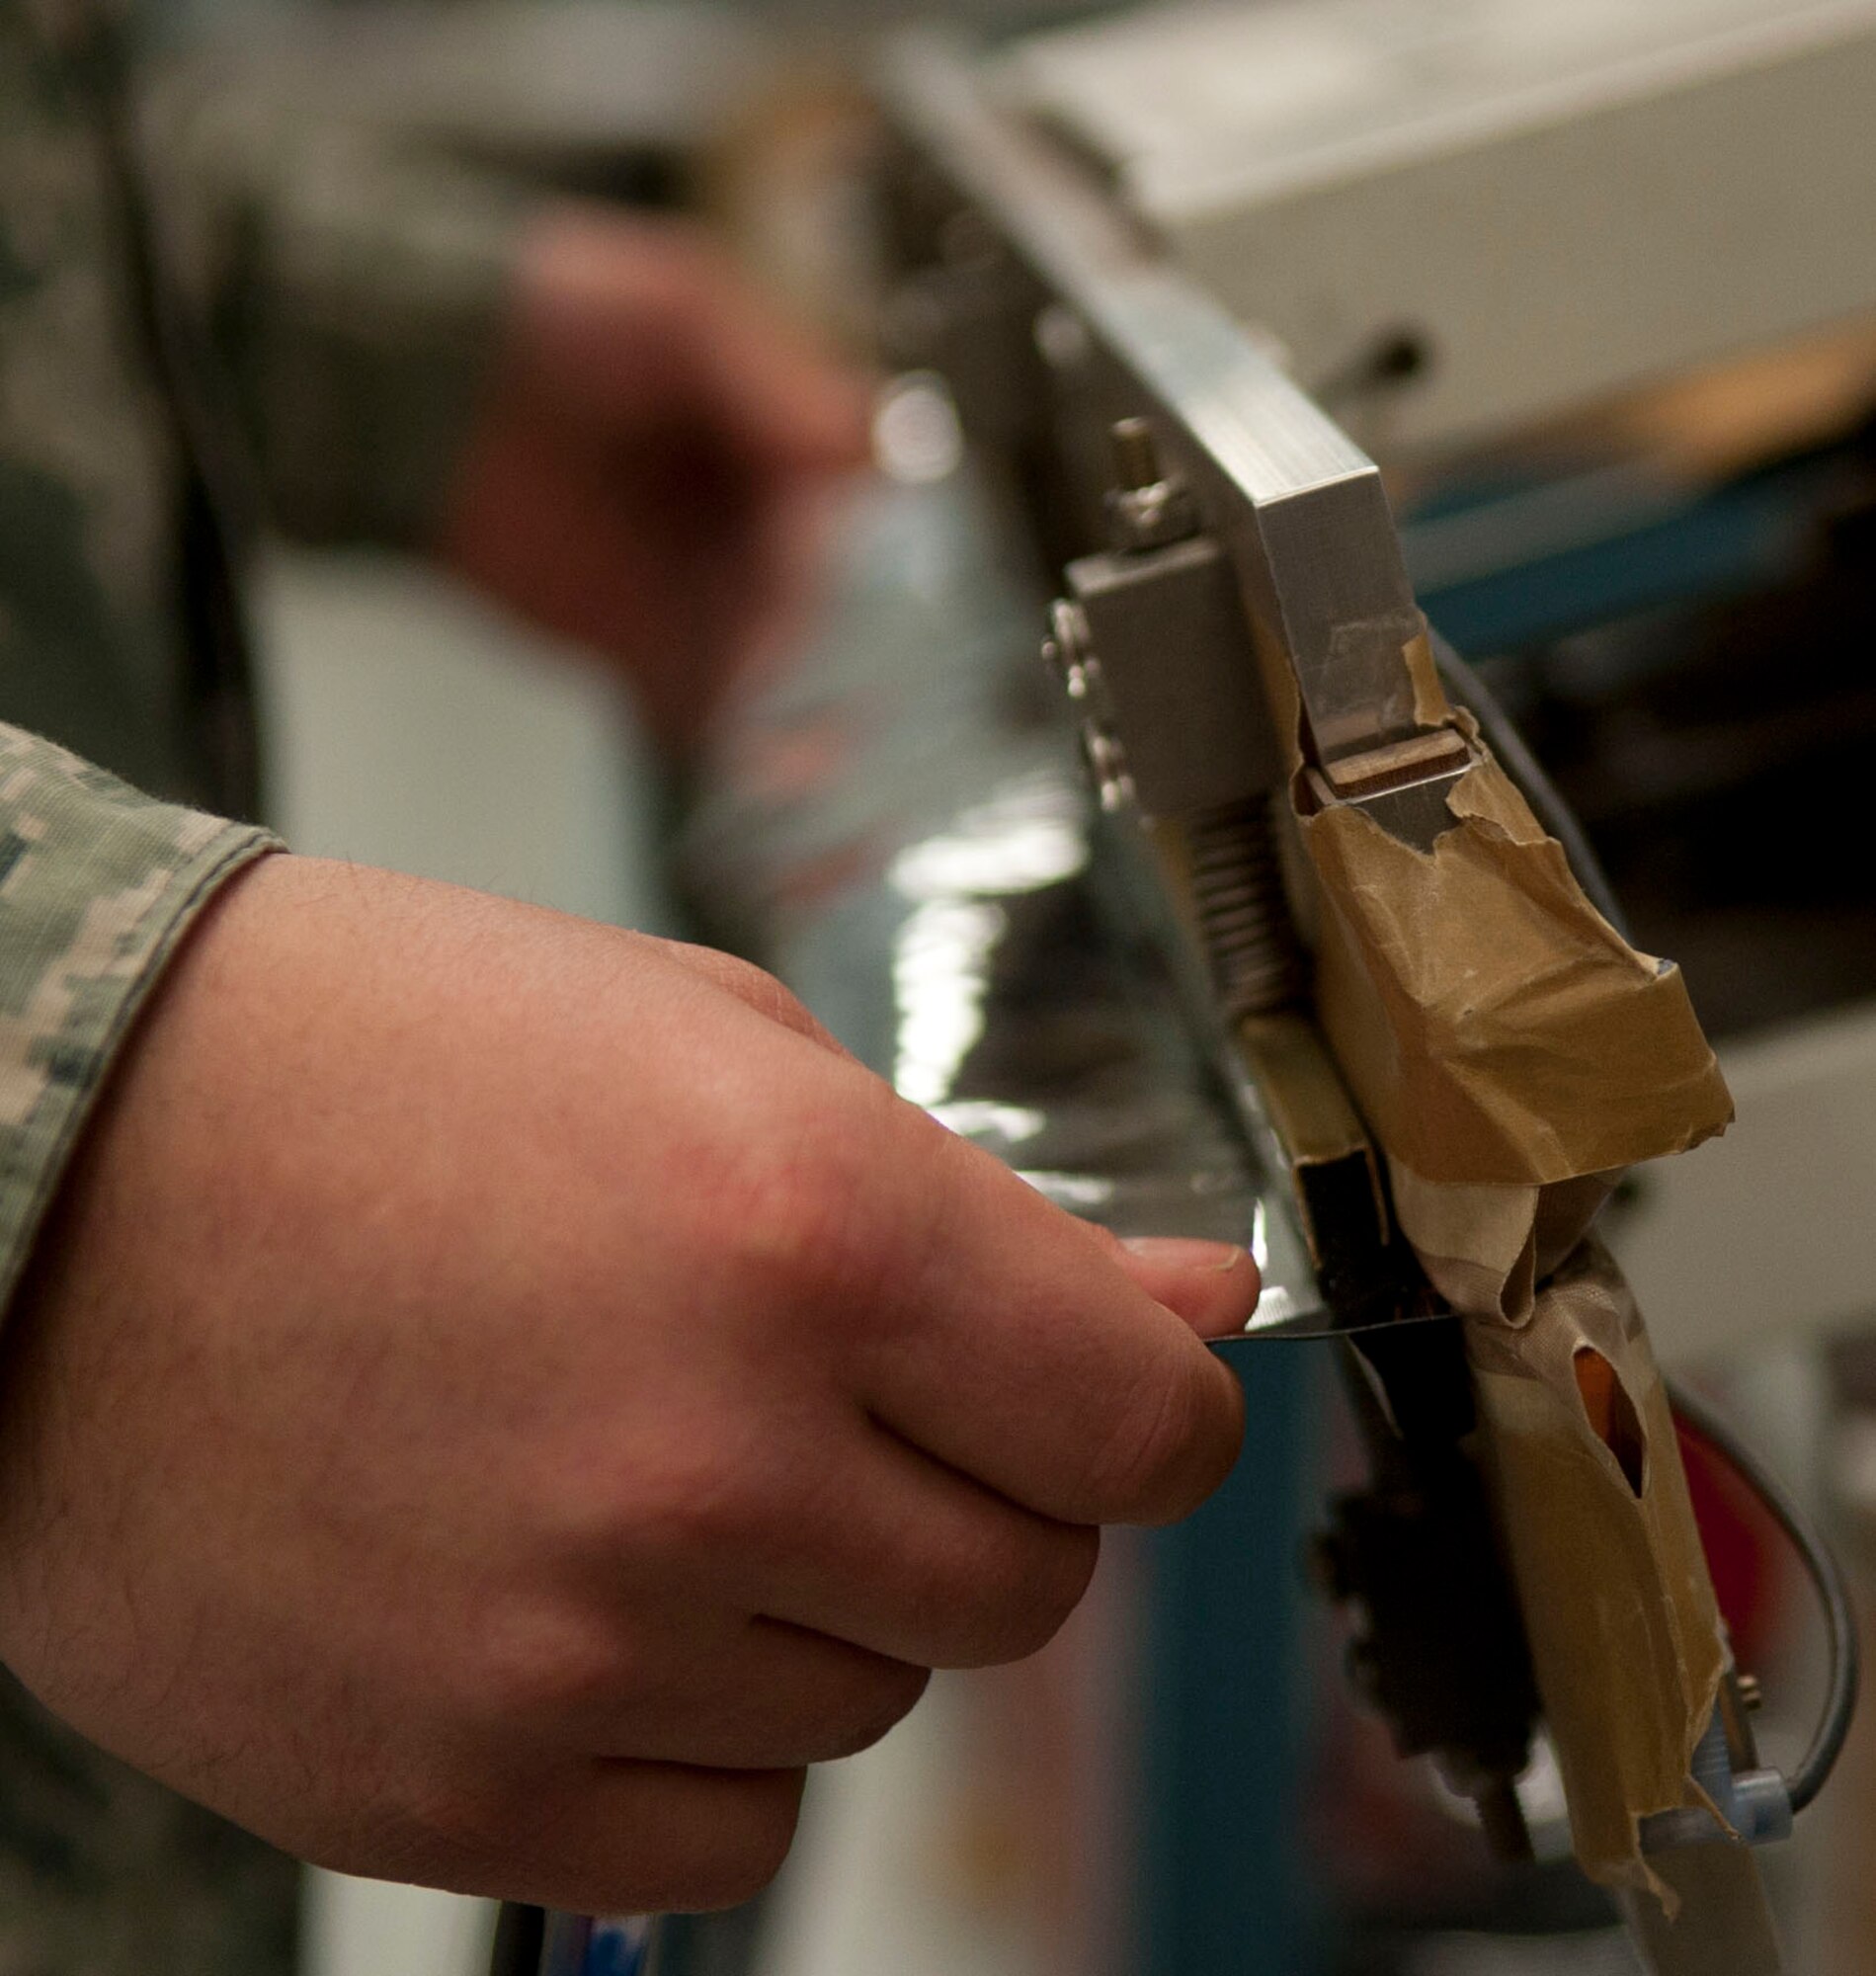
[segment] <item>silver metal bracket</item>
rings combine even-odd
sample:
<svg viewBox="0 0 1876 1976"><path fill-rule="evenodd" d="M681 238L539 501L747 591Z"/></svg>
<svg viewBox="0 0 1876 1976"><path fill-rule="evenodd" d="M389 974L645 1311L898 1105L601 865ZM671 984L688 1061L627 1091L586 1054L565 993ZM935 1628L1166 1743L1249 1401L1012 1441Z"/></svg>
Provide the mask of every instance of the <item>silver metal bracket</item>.
<svg viewBox="0 0 1876 1976"><path fill-rule="evenodd" d="M1050 652L1082 716L1090 759L1105 785L1124 776L1128 794L1148 817L1174 817L1250 799L1274 787L1282 777L1274 737L1252 653L1250 629L1229 562L1214 538L1196 535L1159 547L1083 557L1066 569L1067 598L1054 615ZM1204 723L1192 723L1190 709L1205 707Z"/></svg>

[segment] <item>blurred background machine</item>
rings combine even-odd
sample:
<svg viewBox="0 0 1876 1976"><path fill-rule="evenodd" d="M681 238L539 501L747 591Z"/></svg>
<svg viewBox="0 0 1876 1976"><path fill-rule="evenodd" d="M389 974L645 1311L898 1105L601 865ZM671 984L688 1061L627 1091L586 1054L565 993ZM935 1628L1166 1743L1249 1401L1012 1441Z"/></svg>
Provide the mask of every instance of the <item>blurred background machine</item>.
<svg viewBox="0 0 1876 1976"><path fill-rule="evenodd" d="M1868 308L1876 254L1862 237L1873 176L1863 133L1876 71L1871 10L1864 5L1668 0L1643 10L1596 0L1564 9L1530 0L1291 0L1291 4L1154 7L1021 42L998 66L999 89L1082 154L1184 271L1239 317L1278 339L1304 387L1364 425L1363 444L1390 459L1427 458L1500 440L1720 358L1840 324Z"/></svg>

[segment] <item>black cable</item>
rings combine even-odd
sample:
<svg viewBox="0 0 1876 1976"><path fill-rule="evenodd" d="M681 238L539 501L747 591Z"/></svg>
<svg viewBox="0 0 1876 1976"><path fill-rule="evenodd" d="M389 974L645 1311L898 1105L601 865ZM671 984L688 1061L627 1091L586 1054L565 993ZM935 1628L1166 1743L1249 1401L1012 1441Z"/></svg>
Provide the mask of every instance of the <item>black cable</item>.
<svg viewBox="0 0 1876 1976"><path fill-rule="evenodd" d="M1488 745L1524 796L1543 827L1562 845L1571 868L1593 905L1624 940L1632 940L1626 916L1587 833L1497 698L1476 671L1435 633L1430 638L1437 671L1452 700L1473 715Z"/></svg>
<svg viewBox="0 0 1876 1976"><path fill-rule="evenodd" d="M1820 1723L1801 1762L1785 1780L1793 1813L1804 1810L1819 1795L1842 1751L1855 1710L1860 1672L1860 1651L1853 1606L1841 1567L1803 1510L1760 1463L1709 1402L1672 1380L1667 1385L1673 1412L1722 1457L1763 1506L1796 1550L1824 1607L1829 1633L1829 1685Z"/></svg>
<svg viewBox="0 0 1876 1976"><path fill-rule="evenodd" d="M544 1948L545 1917L542 1910L536 1907L508 1902L500 1907L490 1964L490 1976L540 1976Z"/></svg>

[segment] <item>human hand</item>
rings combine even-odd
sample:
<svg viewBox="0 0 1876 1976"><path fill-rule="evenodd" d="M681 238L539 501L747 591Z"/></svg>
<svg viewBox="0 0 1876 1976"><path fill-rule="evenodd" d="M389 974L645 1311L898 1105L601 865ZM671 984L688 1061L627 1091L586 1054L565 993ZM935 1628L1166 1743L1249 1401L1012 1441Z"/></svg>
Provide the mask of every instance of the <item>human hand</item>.
<svg viewBox="0 0 1876 1976"><path fill-rule="evenodd" d="M545 214L523 242L513 308L480 414L449 490L437 548L449 565L539 624L613 659L632 683L650 730L675 753L693 747L734 679L794 630L820 565L826 491L867 456L866 390L790 330L699 236L687 229L576 206Z"/></svg>
<svg viewBox="0 0 1876 1976"><path fill-rule="evenodd" d="M1240 1434L1240 1389L1196 1336L1239 1329L1256 1298L1256 1271L1243 1254L1176 1243L1133 1252L1069 1217L842 1054L772 978L718 955L386 873L279 856L239 876L190 935L105 1095L0 1345L0 1655L53 1710L111 1750L298 1854L342 1868L593 1911L688 1908L742 1899L772 1874L789 1844L804 1764L862 1748L914 1703L930 1669L1014 1659L1042 1644L1085 1588L1103 1521L1162 1522L1190 1510L1227 1471Z"/></svg>

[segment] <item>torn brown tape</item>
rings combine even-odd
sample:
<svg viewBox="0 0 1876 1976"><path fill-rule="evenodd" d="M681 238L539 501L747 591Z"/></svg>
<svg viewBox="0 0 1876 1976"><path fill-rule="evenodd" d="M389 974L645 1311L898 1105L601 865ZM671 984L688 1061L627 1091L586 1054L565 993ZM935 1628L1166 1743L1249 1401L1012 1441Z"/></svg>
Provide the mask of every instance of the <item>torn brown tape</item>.
<svg viewBox="0 0 1876 1976"><path fill-rule="evenodd" d="M1618 1897L1618 1904L1643 1952L1644 1963L1653 1976L1779 1976L1784 1965L1767 1899L1752 1848L1741 1844L1682 1847L1651 1860L1653 1871L1670 1887L1672 1898L1664 1902L1639 1893Z"/></svg>
<svg viewBox="0 0 1876 1976"><path fill-rule="evenodd" d="M1636 952L1595 913L1573 878L1561 847L1547 837L1505 773L1488 761L1461 778L1447 799L1455 821L1427 854L1391 837L1355 806L1336 805L1299 819L1319 892L1318 1002L1321 1018L1364 1114L1390 1157L1432 1186L1544 1187L1684 1149L1722 1129L1733 1114L1729 1096L1675 967Z"/></svg>
<svg viewBox="0 0 1876 1976"><path fill-rule="evenodd" d="M1630 1291L1604 1251L1589 1242L1542 1291L1521 1331L1478 1319L1465 1325L1487 1461L1530 1644L1537 1684L1562 1772L1578 1858L1591 1878L1613 1887L1648 1891L1672 1910L1674 1897L1642 1855L1636 1822L1652 1812L1707 1803L1689 1776L1693 1751L1711 1715L1726 1658L1720 1620L1693 1517L1669 1403ZM1578 1358L1597 1355L1596 1378L1613 1380L1607 1437L1591 1422Z"/></svg>
<svg viewBox="0 0 1876 1976"><path fill-rule="evenodd" d="M1451 720L1452 709L1439 679L1429 634L1424 630L1403 646L1403 657L1413 686L1415 718L1423 728L1431 728L1446 724Z"/></svg>
<svg viewBox="0 0 1876 1976"><path fill-rule="evenodd" d="M1568 1802L1577 1855L1591 1877L1675 1911L1678 1896L1641 1853L1638 1821L1654 1812L1706 1803L1689 1771L1727 1662L1723 1631L1691 1509L1669 1404L1632 1297L1610 1260L1584 1235L1620 1168L1695 1145L1730 1122L1732 1102L1675 967L1635 951L1595 910L1509 778L1488 756L1447 793L1452 823L1426 853L1388 835L1356 804L1299 805L1299 833L1314 879L1318 1016L1389 1168L1397 1220L1436 1288L1465 1320L1481 1436ZM1468 716L1451 716L1425 639L1405 648L1422 726L1452 723L1477 740Z"/></svg>
<svg viewBox="0 0 1876 1976"><path fill-rule="evenodd" d="M1390 1162L1389 1173L1396 1220L1436 1290L1458 1312L1520 1326L1530 1317L1535 1287L1570 1255L1591 1225L1619 1177L1615 1174L1594 1174L1538 1187L1441 1185L1427 1182L1398 1160Z"/></svg>

